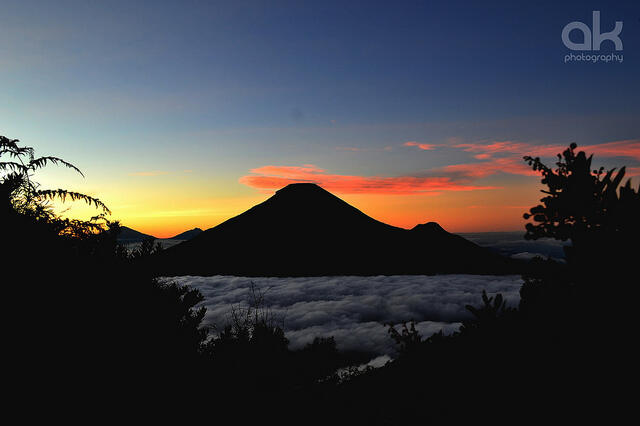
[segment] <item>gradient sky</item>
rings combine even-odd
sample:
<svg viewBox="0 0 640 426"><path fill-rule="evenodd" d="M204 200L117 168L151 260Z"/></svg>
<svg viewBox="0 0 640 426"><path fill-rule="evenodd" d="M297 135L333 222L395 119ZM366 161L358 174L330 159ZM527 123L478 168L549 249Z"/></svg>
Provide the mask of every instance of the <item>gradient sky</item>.
<svg viewBox="0 0 640 426"><path fill-rule="evenodd" d="M638 1L564 2L481 2L433 1L366 2L46 1L2 1L0 35L0 133L36 148L38 155L58 155L83 169L85 179L67 170L53 168L38 175L43 187L61 187L91 194L104 201L124 224L162 238L193 227L209 228L267 198L275 189L294 181L315 181L375 218L404 228L434 220L452 232L523 230L522 213L537 202L541 185L520 159L527 153L549 158L573 141L596 155L596 164L608 167L627 165L633 175L640 175L640 7ZM560 38L564 25L577 20L591 26L592 10L601 10L601 32L612 30L615 21L623 21L623 51L615 52L611 42L604 42L599 53L624 55L622 63L564 63L569 51ZM70 205L65 214L80 216L92 213L80 205Z"/></svg>

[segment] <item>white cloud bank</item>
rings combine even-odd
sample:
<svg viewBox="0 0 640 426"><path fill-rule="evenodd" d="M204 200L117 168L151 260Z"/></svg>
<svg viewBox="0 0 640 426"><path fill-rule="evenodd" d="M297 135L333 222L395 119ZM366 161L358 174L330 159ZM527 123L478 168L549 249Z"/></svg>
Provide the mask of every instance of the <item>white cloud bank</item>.
<svg viewBox="0 0 640 426"><path fill-rule="evenodd" d="M483 288L490 296L501 292L510 306L516 306L519 300L519 290L523 282L519 275L501 276L469 275L438 275L434 276L385 276L363 277L354 276L283 278L255 278L224 276L201 277L191 276L164 278L164 282L172 281L198 289L206 299L202 303L207 309L205 324L223 326L228 320L232 306L247 306L252 283L265 294L265 303L277 317L284 318L284 327L291 349L299 349L317 337L334 337L339 349L366 351L377 355L394 354L394 344L383 324L414 320L423 338L441 330L450 333L457 330L461 320L471 317L464 307L466 304L479 305Z"/></svg>

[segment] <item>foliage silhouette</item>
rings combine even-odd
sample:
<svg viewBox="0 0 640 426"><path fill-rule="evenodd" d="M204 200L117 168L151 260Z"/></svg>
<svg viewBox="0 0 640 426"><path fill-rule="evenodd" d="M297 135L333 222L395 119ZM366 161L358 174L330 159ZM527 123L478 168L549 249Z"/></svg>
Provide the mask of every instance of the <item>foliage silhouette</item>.
<svg viewBox="0 0 640 426"><path fill-rule="evenodd" d="M266 381L269 376L281 377L279 371L284 367L282 361L287 351L288 340L284 336L284 330L276 324L276 320L264 303L264 293L252 284L250 291L250 298L248 307L233 306L230 322L223 327L216 338L210 340L207 348L215 363L225 374L232 372L233 380L244 384L250 380ZM243 380L239 380L239 375L243 376Z"/></svg>
<svg viewBox="0 0 640 426"><path fill-rule="evenodd" d="M400 345L400 357L383 368L360 377L336 389L337 399L347 400L340 406L348 423L387 424L423 424L429 421L448 422L479 421L482 413L492 409L513 421L562 421L573 422L598 419L609 422L624 417L622 407L629 402L629 396L615 383L634 368L636 351L633 347L635 290L628 281L638 276L634 251L630 249L638 240L638 193L628 181L621 187L624 170L591 170L592 157L577 151L573 143L559 158L556 170L550 169L537 158L525 157L525 161L542 174L545 197L524 217L535 221L526 225L526 238L550 237L573 243L566 248L567 264L563 265L550 260L534 259L520 291L519 307L508 307L500 294L490 297L483 291L481 307L466 306L472 317L464 321L459 330L451 335L436 334L419 342L405 323L403 333L390 328L391 337ZM364 401L374 408L364 413L349 408ZM628 296L612 304L611 290Z"/></svg>
<svg viewBox="0 0 640 426"><path fill-rule="evenodd" d="M615 173L616 168L604 172L603 166L597 170L592 170L593 155L588 156L582 151L575 153L577 146L574 142L558 158L555 170L543 164L538 157L524 156L525 161L536 171L540 171L542 178L541 183L547 186L540 204L530 209L529 213L524 214L525 219L533 219L534 223L527 223L525 238L530 239L549 237L564 241L569 240L573 244L565 249L568 261L585 266L594 261L612 264L616 259L623 262L631 260L632 256L628 248L640 238L640 188L636 191L631 185L631 179L621 186L625 173L625 166Z"/></svg>
<svg viewBox="0 0 640 426"><path fill-rule="evenodd" d="M48 201L59 199L64 203L68 198L74 201L80 200L101 209L103 213L110 214L109 210L103 202L96 198L83 194L62 189L40 189L40 185L32 179L33 173L49 164L62 165L75 171L84 177L81 171L74 165L59 158L50 156L40 157L34 157L34 148L18 146L19 140L0 136L0 158L4 156L9 161L0 161L0 172L4 172L0 181L0 197L3 202L4 213L13 212L31 217L37 220L55 222L59 225L66 224L73 230L73 224L78 226L79 222L66 222L57 217ZM91 221L84 224L90 229L97 227Z"/></svg>
<svg viewBox="0 0 640 426"><path fill-rule="evenodd" d="M247 305L232 308L229 323L213 333L202 324L206 314L199 291L156 279L144 263L160 253L151 239L132 252L117 244L118 222L107 220L108 208L95 198L62 190L44 191L32 180L32 174L48 164L59 164L77 171L76 167L56 157L35 158L32 151L5 137L0 139L2 156L0 190L1 227L7 237L1 259L20 275L20 286L8 286L7 300L19 301L10 315L12 332L7 347L15 365L26 365L15 384L16 393L38 382L47 394L89 405L101 394L112 406L112 387L139 406L142 395L168 399L167 407L179 407L183 413L209 412L207 404L215 404L216 421L229 414L247 422L268 419L299 424L301 417L311 424L424 424L430 421L479 421L486 410L514 421L591 421L603 406L609 417L617 413L610 397L626 402L615 381L628 376L635 353L629 343L634 338L634 321L623 313L633 312L633 296L612 304L609 289L620 289L637 266L624 244L637 238L638 194L628 182L620 187L625 172L591 171L591 158L569 146L554 172L532 157L526 157L548 187L541 204L530 211L535 223L527 226L528 238L551 237L573 242L567 253L568 267L539 259L532 262L532 275L525 277L518 308L507 306L502 296L483 293L481 306L467 306L470 316L456 333L444 335L441 331L423 340L412 322L398 330L389 324L389 335L399 346L400 357L377 370L353 367L369 360L365 354L339 352L334 337L319 337L300 351L291 351L283 331L283 318L275 318L267 306L266 293L253 286ZM103 210L93 221L79 222L59 218L50 203L52 199L80 199ZM69 399L58 384L82 390ZM345 367L347 381L335 373Z"/></svg>
<svg viewBox="0 0 640 426"><path fill-rule="evenodd" d="M274 316L266 301L267 290L262 290L252 284L249 290L246 306L233 306L228 321L205 345L205 351L208 356L208 369L222 387L233 394L240 392L246 392L245 388L268 387L274 394L270 396L286 395L291 396L290 391L312 388L321 382L327 384L335 383L340 380L336 373L338 369L356 364L360 364L368 360L367 354L344 352L338 351L333 337L317 337L301 350L293 351L288 348L289 341L284 334L284 319Z"/></svg>
<svg viewBox="0 0 640 426"><path fill-rule="evenodd" d="M21 146L18 140L1 136L0 144L0 230L4 238L0 255L3 264L2 283L14 281L20 285L4 286L7 300L17 301L8 307L9 335L6 340L9 361L19 367L20 377L12 383L18 395L22 387L36 385L53 399L70 399L95 404L95 395L117 385L121 395L133 395L138 391L150 392L154 381L160 379L168 383L186 377L191 377L201 368L207 331L201 324L205 309L194 307L203 299L199 292L170 283L162 284L138 264L158 250L151 242L146 242L137 250L130 252L116 242L120 223L106 219L110 209L97 198L62 189L44 190L34 179L35 172L50 164L64 166L81 173L74 165L56 157L35 157L33 148ZM52 200L81 200L99 209L101 213L87 221L62 218L54 210ZM67 390L59 389L60 383L65 383ZM75 392L86 388L88 392Z"/></svg>
<svg viewBox="0 0 640 426"><path fill-rule="evenodd" d="M395 342L398 348L400 355L403 355L412 351L418 345L422 342L422 338L418 331L416 330L414 321L410 321L409 327L407 327L407 323L403 321L401 331L398 331L393 324L386 324L390 336Z"/></svg>
<svg viewBox="0 0 640 426"><path fill-rule="evenodd" d="M116 241L121 224L107 219L109 209L96 198L63 190L43 191L33 179L32 173L47 164L61 164L78 171L72 164L54 157L34 158L32 149L19 146L18 141L4 138L2 161L9 155L14 161L2 162L1 188L2 230L6 238L2 254L3 264L22 274L21 283L7 299L28 302L29 314L25 316L23 304L17 304L11 318L21 319L13 323L8 346L15 349L12 358L16 365L27 365L16 384L43 383L42 388L59 399L70 399L89 406L101 398L109 399L109 389L117 387L120 400L139 401L140 394L155 398L186 398L184 408L204 399L222 401L230 409L246 398L253 398L252 407L269 406L281 398L296 399L317 391L315 386L334 386L329 378L340 368L366 362L366 354L338 352L333 338L319 338L300 351L289 350L280 319L274 318L264 302L264 294L254 288L248 308L234 307L230 324L215 334L202 325L205 314L202 295L196 290L156 278L148 268L147 260L159 255L160 247L150 239L131 251ZM78 221L59 218L50 202L54 198L83 200L102 209L102 214L90 221ZM58 389L58 383L68 384L68 393ZM264 395L263 388L271 390Z"/></svg>

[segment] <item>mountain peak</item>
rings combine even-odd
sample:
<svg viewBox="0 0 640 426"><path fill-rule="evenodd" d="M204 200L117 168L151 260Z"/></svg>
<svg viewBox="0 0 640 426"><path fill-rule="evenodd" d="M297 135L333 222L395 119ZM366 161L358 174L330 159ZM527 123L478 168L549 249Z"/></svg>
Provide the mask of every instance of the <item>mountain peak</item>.
<svg viewBox="0 0 640 426"><path fill-rule="evenodd" d="M276 194L303 194L324 193L328 193L328 192L315 183L302 182L300 183L293 183L286 186L276 191Z"/></svg>
<svg viewBox="0 0 640 426"><path fill-rule="evenodd" d="M268 201L275 203L281 206L286 205L292 208L294 207L306 209L312 208L317 209L321 209L332 204L335 208L339 204L344 204L343 207L348 205L331 193L314 183L306 183L292 183L277 191Z"/></svg>
<svg viewBox="0 0 640 426"><path fill-rule="evenodd" d="M163 253L159 265L165 275L200 275L204 274L276 276L356 275L407 274L446 272L501 271L505 266L490 253L460 237L446 232L435 222L418 225L411 231L377 221L316 184L307 182L288 185L263 202L184 243L173 246Z"/></svg>
<svg viewBox="0 0 640 426"><path fill-rule="evenodd" d="M142 233L138 231L123 225L121 225L117 238L118 242L125 244L141 242L147 239L156 239L156 237Z"/></svg>
<svg viewBox="0 0 640 426"><path fill-rule="evenodd" d="M179 234L172 237L169 239L184 240L189 240L203 232L203 230L197 227Z"/></svg>
<svg viewBox="0 0 640 426"><path fill-rule="evenodd" d="M444 233L448 232L444 230L438 223L434 222L428 222L424 224L419 224L412 228L412 231L423 232L433 232Z"/></svg>

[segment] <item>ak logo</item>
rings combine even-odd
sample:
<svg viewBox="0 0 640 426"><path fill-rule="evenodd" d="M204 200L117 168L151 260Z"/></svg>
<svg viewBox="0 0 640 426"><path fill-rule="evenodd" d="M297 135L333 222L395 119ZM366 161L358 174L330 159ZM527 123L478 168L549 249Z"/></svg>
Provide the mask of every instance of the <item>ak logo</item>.
<svg viewBox="0 0 640 426"><path fill-rule="evenodd" d="M616 52L623 50L623 44L620 37L623 27L623 21L616 21L613 30L603 33L600 32L600 11L592 11L592 30L585 23L578 21L571 22L564 27L562 31L562 41L567 48L578 51L599 51L603 41L608 40L614 43ZM573 42L570 38L570 33L575 30L582 32L583 36L583 42Z"/></svg>

